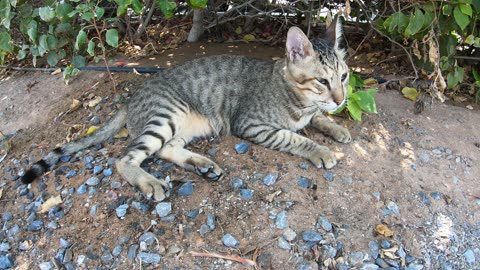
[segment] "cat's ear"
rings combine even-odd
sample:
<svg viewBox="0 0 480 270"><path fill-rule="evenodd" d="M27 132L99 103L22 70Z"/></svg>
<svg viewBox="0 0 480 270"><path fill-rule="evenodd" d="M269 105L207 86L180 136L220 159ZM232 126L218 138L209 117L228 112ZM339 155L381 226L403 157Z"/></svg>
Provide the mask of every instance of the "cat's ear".
<svg viewBox="0 0 480 270"><path fill-rule="evenodd" d="M336 50L339 49L339 44L343 33L339 15L337 14L326 30L325 36L324 38L326 42Z"/></svg>
<svg viewBox="0 0 480 270"><path fill-rule="evenodd" d="M310 56L314 56L315 54L313 47L307 36L303 32L300 28L296 27L291 27L288 32L287 35L286 47L288 59L294 63L301 61Z"/></svg>

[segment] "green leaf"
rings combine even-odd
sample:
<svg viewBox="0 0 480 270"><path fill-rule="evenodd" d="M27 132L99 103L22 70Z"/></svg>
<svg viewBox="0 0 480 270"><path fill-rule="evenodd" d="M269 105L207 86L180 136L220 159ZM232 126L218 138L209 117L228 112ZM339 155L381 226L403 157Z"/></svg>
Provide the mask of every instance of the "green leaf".
<svg viewBox="0 0 480 270"><path fill-rule="evenodd" d="M462 13L469 16L470 17L472 17L472 10L473 12L471 5L469 4L460 4L459 7Z"/></svg>
<svg viewBox="0 0 480 270"><path fill-rule="evenodd" d="M33 20L29 23L27 33L32 43L36 43L37 36L38 32L37 31L38 23L34 20Z"/></svg>
<svg viewBox="0 0 480 270"><path fill-rule="evenodd" d="M55 66L61 59L59 55L55 51L51 51L51 53L50 51L47 57L47 61L50 66Z"/></svg>
<svg viewBox="0 0 480 270"><path fill-rule="evenodd" d="M424 14L420 9L416 8L415 7L415 12L410 18L410 20L406 29L405 30L405 35L408 36L414 35L420 31L424 25Z"/></svg>
<svg viewBox="0 0 480 270"><path fill-rule="evenodd" d="M132 0L115 0L118 6L117 9L117 16L121 16L125 14L129 6L130 5L132 4Z"/></svg>
<svg viewBox="0 0 480 270"><path fill-rule="evenodd" d="M0 25L4 25L7 30L9 30L10 26L10 22L13 17L13 14L11 14L11 6L8 0L1 0L0 3Z"/></svg>
<svg viewBox="0 0 480 270"><path fill-rule="evenodd" d="M353 89L357 88L365 86L364 85L364 81L357 75L352 72L351 71L349 78L349 87L350 85Z"/></svg>
<svg viewBox="0 0 480 270"><path fill-rule="evenodd" d="M347 108L349 113L352 118L353 119L357 121L361 121L362 111L360 107L355 100L351 99L348 99L347 102Z"/></svg>
<svg viewBox="0 0 480 270"><path fill-rule="evenodd" d="M28 53L24 50L20 50L19 52L18 50L17 56L17 60L21 60L25 59L25 58L27 54Z"/></svg>
<svg viewBox="0 0 480 270"><path fill-rule="evenodd" d="M402 92L403 96L413 101L417 101L416 100L420 93L417 89L408 87L404 87L401 92Z"/></svg>
<svg viewBox="0 0 480 270"><path fill-rule="evenodd" d="M136 14L140 14L142 11L143 7L143 3L141 1L137 0L132 0L132 7L134 11Z"/></svg>
<svg viewBox="0 0 480 270"><path fill-rule="evenodd" d="M452 12L453 9L452 6L451 6L447 4L443 6L442 7L442 14L446 16L450 16Z"/></svg>
<svg viewBox="0 0 480 270"><path fill-rule="evenodd" d="M29 4L26 4L26 3L17 7L17 10L22 18L24 18L32 16L33 11L33 7Z"/></svg>
<svg viewBox="0 0 480 270"><path fill-rule="evenodd" d="M448 88L452 88L456 86L459 82L463 81L464 73L464 69L461 67L456 66L454 71L447 74L447 84Z"/></svg>
<svg viewBox="0 0 480 270"><path fill-rule="evenodd" d="M463 13L461 11L459 7L457 7L459 6L455 7L453 13L454 13L454 17L456 22L462 31L467 27L470 22L469 17Z"/></svg>
<svg viewBox="0 0 480 270"><path fill-rule="evenodd" d="M205 8L207 4L208 0L187 0L187 4L192 8L194 9L198 9Z"/></svg>
<svg viewBox="0 0 480 270"><path fill-rule="evenodd" d="M364 91L361 90L356 92L355 93L358 98L356 101L362 111L373 113L376 113L376 105L375 101L373 97L373 94L377 92L379 90L374 89L370 89L372 90Z"/></svg>
<svg viewBox="0 0 480 270"><path fill-rule="evenodd" d="M12 42L11 37L8 32L4 31L1 31L0 34L0 52L4 51L5 52L12 52L14 48L13 47L11 43Z"/></svg>
<svg viewBox="0 0 480 270"><path fill-rule="evenodd" d="M387 28L390 33L392 33L396 28L398 33L403 33L409 22L409 18L404 14L401 12L397 12L393 14L384 22L384 27Z"/></svg>
<svg viewBox="0 0 480 270"><path fill-rule="evenodd" d="M106 43L111 46L116 48L117 46L118 48L118 31L115 29L108 29L106 33Z"/></svg>
<svg viewBox="0 0 480 270"><path fill-rule="evenodd" d="M75 50L79 50L81 45L85 43L87 40L87 35L85 31L84 30L80 30L77 36L75 44Z"/></svg>
<svg viewBox="0 0 480 270"><path fill-rule="evenodd" d="M474 78L476 82L480 82L480 74L474 69L472 69L472 71Z"/></svg>
<svg viewBox="0 0 480 270"><path fill-rule="evenodd" d="M96 45L94 41L92 40L90 40L88 44L87 53L89 53L89 55L94 56L95 54L95 45Z"/></svg>
<svg viewBox="0 0 480 270"><path fill-rule="evenodd" d="M94 15L95 16L93 12L87 11L89 12L84 12L81 16L82 19L89 22L93 19Z"/></svg>
<svg viewBox="0 0 480 270"><path fill-rule="evenodd" d="M47 35L41 35L39 39L39 46L41 49L41 51L45 52L49 50L49 47L47 41Z"/></svg>
<svg viewBox="0 0 480 270"><path fill-rule="evenodd" d="M62 23L57 25L54 31L55 35L59 36L60 35L70 35L72 30L72 28L70 24L68 23Z"/></svg>
<svg viewBox="0 0 480 270"><path fill-rule="evenodd" d="M162 12L167 19L168 19L173 17L174 13L173 13L176 7L176 3L175 2L171 2L168 0L155 0L157 6Z"/></svg>
<svg viewBox="0 0 480 270"><path fill-rule="evenodd" d="M97 19L97 20L102 18L105 12L105 9L100 7L96 7L95 11L95 15Z"/></svg>
<svg viewBox="0 0 480 270"><path fill-rule="evenodd" d="M46 6L45 7L41 7L38 9L40 18L44 21L46 22L50 22L51 20L55 18L55 12L52 7Z"/></svg>
<svg viewBox="0 0 480 270"><path fill-rule="evenodd" d="M61 3L59 4L58 4L55 10L56 15L60 22L65 22L70 20L71 18L72 17L68 16L69 14L73 9L73 8L70 4L66 3Z"/></svg>
<svg viewBox="0 0 480 270"><path fill-rule="evenodd" d="M85 58L83 56L77 55L72 58L72 65L77 68L81 68L85 66Z"/></svg>

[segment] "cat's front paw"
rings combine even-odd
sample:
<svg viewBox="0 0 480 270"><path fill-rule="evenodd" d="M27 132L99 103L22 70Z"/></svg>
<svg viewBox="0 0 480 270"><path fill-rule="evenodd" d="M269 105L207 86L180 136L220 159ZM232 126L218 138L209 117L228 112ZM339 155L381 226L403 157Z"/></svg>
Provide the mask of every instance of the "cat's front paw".
<svg viewBox="0 0 480 270"><path fill-rule="evenodd" d="M318 146L312 153L309 158L310 161L318 168L324 168L329 169L335 166L337 162L335 157L333 153L327 147L323 146Z"/></svg>
<svg viewBox="0 0 480 270"><path fill-rule="evenodd" d="M337 125L330 129L330 135L337 141L343 143L348 143L352 140L350 132L345 128L341 126Z"/></svg>

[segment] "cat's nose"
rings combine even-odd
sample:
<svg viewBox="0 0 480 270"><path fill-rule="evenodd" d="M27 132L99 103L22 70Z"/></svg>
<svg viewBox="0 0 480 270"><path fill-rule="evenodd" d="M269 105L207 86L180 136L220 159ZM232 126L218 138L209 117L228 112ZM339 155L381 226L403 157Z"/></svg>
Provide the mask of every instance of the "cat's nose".
<svg viewBox="0 0 480 270"><path fill-rule="evenodd" d="M344 100L343 96L341 97L334 97L334 102L338 105L342 104Z"/></svg>

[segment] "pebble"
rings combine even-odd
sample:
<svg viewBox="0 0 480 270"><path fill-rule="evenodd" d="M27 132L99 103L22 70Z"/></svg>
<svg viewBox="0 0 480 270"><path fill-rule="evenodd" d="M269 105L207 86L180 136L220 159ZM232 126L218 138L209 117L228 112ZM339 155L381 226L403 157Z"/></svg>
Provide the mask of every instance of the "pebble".
<svg viewBox="0 0 480 270"><path fill-rule="evenodd" d="M168 216L172 210L172 204L169 202L161 202L157 204L156 207L157 214L162 218Z"/></svg>
<svg viewBox="0 0 480 270"><path fill-rule="evenodd" d="M421 270L425 267L421 264L410 264L404 269L407 270Z"/></svg>
<svg viewBox="0 0 480 270"><path fill-rule="evenodd" d="M272 185L277 181L278 175L277 173L271 173L267 175L266 175L263 180L263 183L268 186L271 186Z"/></svg>
<svg viewBox="0 0 480 270"><path fill-rule="evenodd" d="M148 204L141 203L137 201L133 201L132 204L133 207L139 210L144 212L148 211L150 207L149 206Z"/></svg>
<svg viewBox="0 0 480 270"><path fill-rule="evenodd" d="M325 231L330 232L332 229L332 225L329 221L327 217L322 216L320 217L319 218L317 224L317 228L323 228Z"/></svg>
<svg viewBox="0 0 480 270"><path fill-rule="evenodd" d="M433 199L438 200L441 198L441 193L439 192L431 192L430 195Z"/></svg>
<svg viewBox="0 0 480 270"><path fill-rule="evenodd" d="M94 195L96 191L95 187L91 186L88 188L88 195L90 198L94 196L92 195Z"/></svg>
<svg viewBox="0 0 480 270"><path fill-rule="evenodd" d="M322 247L323 255L327 258L335 258L337 254L337 249L329 245L323 245Z"/></svg>
<svg viewBox="0 0 480 270"><path fill-rule="evenodd" d="M425 192L421 191L418 195L420 199L425 205L429 206L431 205L431 201L430 200Z"/></svg>
<svg viewBox="0 0 480 270"><path fill-rule="evenodd" d="M150 245L154 243L156 239L156 235L151 232L147 232L143 234L139 237L139 242L144 242L148 245Z"/></svg>
<svg viewBox="0 0 480 270"><path fill-rule="evenodd" d="M54 220L50 221L47 225L47 228L50 229L57 229L58 227L58 223L55 221Z"/></svg>
<svg viewBox="0 0 480 270"><path fill-rule="evenodd" d="M69 248L72 244L67 240L63 238L60 238L60 245L61 247L67 249L65 248Z"/></svg>
<svg viewBox="0 0 480 270"><path fill-rule="evenodd" d="M104 176L105 176L107 177L112 175L113 173L113 172L112 168L107 168L103 170L103 172Z"/></svg>
<svg viewBox="0 0 480 270"><path fill-rule="evenodd" d="M387 249L391 248L391 243L387 240L383 239L380 244L380 245L383 249Z"/></svg>
<svg viewBox="0 0 480 270"><path fill-rule="evenodd" d="M278 240L278 245L281 249L290 250L290 245L287 240L286 241L283 237L279 237Z"/></svg>
<svg viewBox="0 0 480 270"><path fill-rule="evenodd" d="M241 189L240 194L242 198L248 200L253 198L254 192L253 190L245 189Z"/></svg>
<svg viewBox="0 0 480 270"><path fill-rule="evenodd" d="M373 259L377 259L379 254L379 250L380 248L377 242L375 241L370 241L368 245L370 249L370 255Z"/></svg>
<svg viewBox="0 0 480 270"><path fill-rule="evenodd" d="M210 227L206 224L202 224L200 227L199 232L202 236L210 232L211 231Z"/></svg>
<svg viewBox="0 0 480 270"><path fill-rule="evenodd" d="M379 266L383 268L385 268L389 267L389 264L383 260L384 259L378 257L377 259L376 257L375 263Z"/></svg>
<svg viewBox="0 0 480 270"><path fill-rule="evenodd" d="M207 219L206 223L212 231L213 230L215 229L215 216L213 214L209 214L207 215Z"/></svg>
<svg viewBox="0 0 480 270"><path fill-rule="evenodd" d="M12 268L14 264L14 260L11 256L7 254L8 255L4 255L0 256L0 269L7 269Z"/></svg>
<svg viewBox="0 0 480 270"><path fill-rule="evenodd" d="M60 157L60 161L65 163L66 162L70 161L71 157L70 155L66 155L68 156L64 156Z"/></svg>
<svg viewBox="0 0 480 270"><path fill-rule="evenodd" d="M284 231L283 236L283 238L288 241L292 241L295 240L295 239L297 235L293 229L289 228L288 228Z"/></svg>
<svg viewBox="0 0 480 270"><path fill-rule="evenodd" d="M191 181L186 181L188 182L183 183L178 190L178 196L184 197L185 196L189 196L193 193L194 189L193 185Z"/></svg>
<svg viewBox="0 0 480 270"><path fill-rule="evenodd" d="M94 165L93 172L96 176L97 175L100 174L103 170L104 169L103 165L96 165L95 167Z"/></svg>
<svg viewBox="0 0 480 270"><path fill-rule="evenodd" d="M399 209L398 205L394 202L393 201L389 201L386 206L387 208L387 209L391 210L394 214L399 214Z"/></svg>
<svg viewBox="0 0 480 270"><path fill-rule="evenodd" d="M230 184L234 190L236 190L242 188L244 184L242 179L238 178L235 178L231 180Z"/></svg>
<svg viewBox="0 0 480 270"><path fill-rule="evenodd" d="M92 216L96 216L99 204L97 203L91 207L89 211L89 215Z"/></svg>
<svg viewBox="0 0 480 270"><path fill-rule="evenodd" d="M306 162L301 162L299 165L300 168L306 170L308 169L310 165Z"/></svg>
<svg viewBox="0 0 480 270"><path fill-rule="evenodd" d="M86 163L85 166L86 169L93 169L94 167L92 163Z"/></svg>
<svg viewBox="0 0 480 270"><path fill-rule="evenodd" d="M362 252L352 252L349 257L349 261L351 266L355 267L360 265L363 261L364 256Z"/></svg>
<svg viewBox="0 0 480 270"><path fill-rule="evenodd" d="M7 242L2 242L4 243L0 243L0 252L7 252L10 248L10 244Z"/></svg>
<svg viewBox="0 0 480 270"><path fill-rule="evenodd" d="M324 240L323 239L322 235L317 232L309 230L302 232L302 238L304 241L311 242L318 242L322 240Z"/></svg>
<svg viewBox="0 0 480 270"><path fill-rule="evenodd" d="M92 163L94 159L92 156L88 156L84 158L84 163L89 164L87 163Z"/></svg>
<svg viewBox="0 0 480 270"><path fill-rule="evenodd" d="M143 264L157 264L161 262L162 256L158 254L154 253L140 252L137 256L137 258L139 258Z"/></svg>
<svg viewBox="0 0 480 270"><path fill-rule="evenodd" d="M89 186L95 186L99 184L100 180L96 177L91 177L87 179L85 183L86 184Z"/></svg>
<svg viewBox="0 0 480 270"><path fill-rule="evenodd" d="M288 227L288 222L287 218L286 213L287 212L283 211L278 214L277 215L275 219L275 224L276 228L280 229L284 229Z"/></svg>
<svg viewBox="0 0 480 270"><path fill-rule="evenodd" d="M106 264L110 263L113 259L113 257L109 250L107 248L103 253L101 257L101 261L105 264Z"/></svg>
<svg viewBox="0 0 480 270"><path fill-rule="evenodd" d="M117 189L121 187L122 185L122 183L117 181L112 181L110 185L112 189Z"/></svg>
<svg viewBox="0 0 480 270"><path fill-rule="evenodd" d="M235 145L235 151L239 154L243 154L247 152L249 148L249 144L245 142L241 142L241 143Z"/></svg>
<svg viewBox="0 0 480 270"><path fill-rule="evenodd" d="M107 163L110 167L111 166L115 165L116 162L116 158L112 157L110 157L109 159L108 157Z"/></svg>
<svg viewBox="0 0 480 270"><path fill-rule="evenodd" d="M312 184L312 181L309 179L305 177L301 176L298 179L297 184L301 187L306 188L310 188Z"/></svg>
<svg viewBox="0 0 480 270"><path fill-rule="evenodd" d="M194 209L188 212L186 215L188 218L194 219L198 216L199 212L199 211L198 207L197 209Z"/></svg>
<svg viewBox="0 0 480 270"><path fill-rule="evenodd" d="M115 246L112 251L112 255L115 257L117 257L121 254L122 250L122 247L120 246Z"/></svg>
<svg viewBox="0 0 480 270"><path fill-rule="evenodd" d="M42 229L43 225L43 221L41 220L36 220L32 222L31 222L28 227L27 230L30 231L38 231Z"/></svg>
<svg viewBox="0 0 480 270"><path fill-rule="evenodd" d="M130 245L127 252L127 259L130 261L134 261L136 257L138 246L138 245L133 244L135 245Z"/></svg>
<svg viewBox="0 0 480 270"><path fill-rule="evenodd" d="M11 212L5 212L2 216L2 220L5 222L9 221L13 219L13 216Z"/></svg>
<svg viewBox="0 0 480 270"><path fill-rule="evenodd" d="M237 247L239 245L239 241L236 239L230 234L226 234L222 237L222 241L225 246L233 248Z"/></svg>
<svg viewBox="0 0 480 270"><path fill-rule="evenodd" d="M54 268L54 267L53 263L49 262L43 262L39 264L38 265L39 269L42 270L50 270Z"/></svg>
<svg viewBox="0 0 480 270"><path fill-rule="evenodd" d="M465 251L463 255L465 258L466 262L470 264L474 264L475 262L476 261L474 252L470 249L466 251Z"/></svg>
<svg viewBox="0 0 480 270"><path fill-rule="evenodd" d="M123 204L119 206L116 209L116 213L117 217L122 218L124 218L127 212L127 210L129 206L128 204Z"/></svg>
<svg viewBox="0 0 480 270"><path fill-rule="evenodd" d="M73 170L69 170L66 175L67 180L68 179L73 177L77 174L75 170L71 169Z"/></svg>
<svg viewBox="0 0 480 270"><path fill-rule="evenodd" d="M213 149L209 149L207 152L207 154L213 157L216 156L216 155L218 151L217 149L211 148Z"/></svg>
<svg viewBox="0 0 480 270"><path fill-rule="evenodd" d="M324 176L324 177L328 182L332 182L334 179L335 174L329 171L325 172L323 176Z"/></svg>
<svg viewBox="0 0 480 270"><path fill-rule="evenodd" d="M375 264L369 263L367 264L361 265L363 266L359 269L364 270L375 270L379 269L379 266Z"/></svg>

